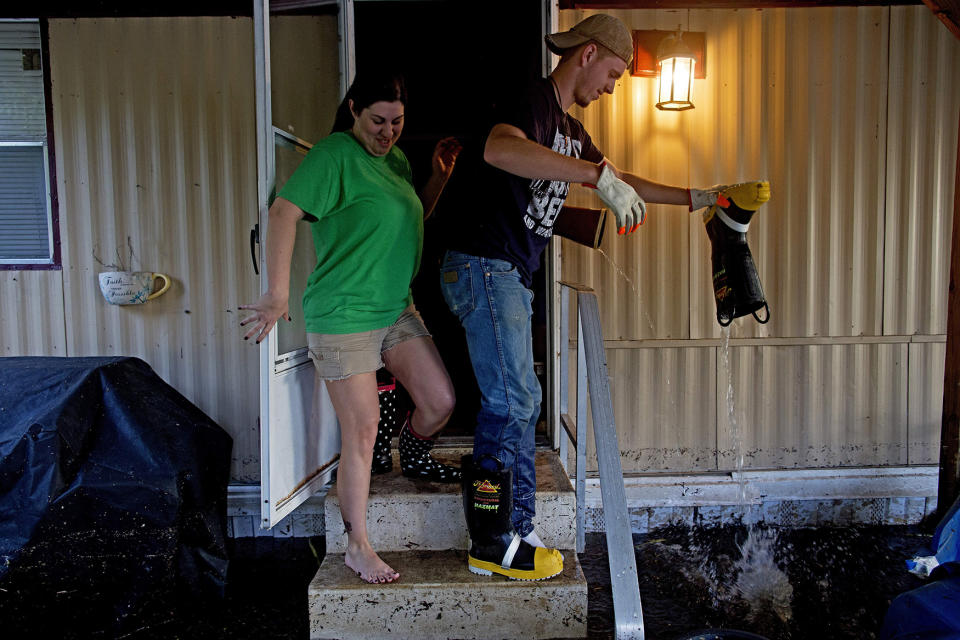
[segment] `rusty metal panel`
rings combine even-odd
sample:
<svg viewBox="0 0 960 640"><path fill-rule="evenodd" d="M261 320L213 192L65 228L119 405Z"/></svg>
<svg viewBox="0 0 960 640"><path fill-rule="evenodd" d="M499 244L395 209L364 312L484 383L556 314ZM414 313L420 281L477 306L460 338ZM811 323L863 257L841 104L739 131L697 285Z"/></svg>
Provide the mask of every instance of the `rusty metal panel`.
<svg viewBox="0 0 960 640"><path fill-rule="evenodd" d="M232 478L241 481L257 481L259 474L258 435L258 373L256 349L240 339L237 304L255 299L259 285L250 259L249 232L257 220L252 24L249 18L128 18L49 21L54 123L63 254L63 303L69 356L128 355L144 359L163 378L234 436ZM142 305L110 306L101 298L96 275L113 263L128 269L165 272L174 282L167 293Z"/></svg>
<svg viewBox="0 0 960 640"><path fill-rule="evenodd" d="M957 127L960 102L960 42L924 7L891 7L890 52L890 85L899 90L890 92L887 137L889 141L886 156L886 239L884 266L883 331L888 335L943 334L946 330L946 311L958 132Z"/></svg>
<svg viewBox="0 0 960 640"><path fill-rule="evenodd" d="M15 356L67 356L63 292L63 276L60 270L24 271L0 271L0 357Z"/></svg>
<svg viewBox="0 0 960 640"><path fill-rule="evenodd" d="M942 341L935 342L918 342L909 344L909 421L908 426L909 464L938 464L940 457L940 441L942 422L944 371L946 351L946 344Z"/></svg>
<svg viewBox="0 0 960 640"><path fill-rule="evenodd" d="M904 343L871 343L866 344L758 346L729 346L729 366L725 366L722 344L717 359L718 460L720 469L732 469L736 467L737 433L741 442L745 468L775 468L898 465L907 464L907 407L908 345ZM729 410L727 395L732 383L733 412Z"/></svg>

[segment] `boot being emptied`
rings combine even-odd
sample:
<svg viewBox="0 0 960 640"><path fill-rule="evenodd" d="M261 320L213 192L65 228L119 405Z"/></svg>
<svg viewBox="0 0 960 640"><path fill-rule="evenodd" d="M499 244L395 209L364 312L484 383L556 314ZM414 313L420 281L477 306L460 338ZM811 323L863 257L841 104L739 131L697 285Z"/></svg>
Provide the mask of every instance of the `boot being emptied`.
<svg viewBox="0 0 960 640"><path fill-rule="evenodd" d="M434 459L430 452L434 445L434 439L421 436L413 431L409 415L401 430L398 447L402 474L407 477L425 479L436 482L461 482L461 471L455 467L444 464Z"/></svg>
<svg viewBox="0 0 960 640"><path fill-rule="evenodd" d="M471 572L481 575L490 575L497 573L516 580L541 580L554 577L563 571L563 558L558 550L533 546L521 538L512 527L512 470L488 471L475 465L472 456L468 455L462 458L461 470L464 508L471 541L471 546L468 556L468 567Z"/></svg>

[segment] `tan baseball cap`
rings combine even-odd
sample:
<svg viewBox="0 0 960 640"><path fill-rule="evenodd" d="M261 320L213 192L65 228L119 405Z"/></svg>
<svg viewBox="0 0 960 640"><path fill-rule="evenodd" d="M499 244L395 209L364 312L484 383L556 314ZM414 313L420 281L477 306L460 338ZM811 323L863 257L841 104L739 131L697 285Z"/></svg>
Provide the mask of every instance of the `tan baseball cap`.
<svg viewBox="0 0 960 640"><path fill-rule="evenodd" d="M629 65L633 57L633 39L629 30L623 22L616 17L605 14L597 14L584 19L568 31L556 33L545 36L545 40L549 50L558 55L562 55L565 50L578 46L592 40L597 42L605 47L622 59Z"/></svg>

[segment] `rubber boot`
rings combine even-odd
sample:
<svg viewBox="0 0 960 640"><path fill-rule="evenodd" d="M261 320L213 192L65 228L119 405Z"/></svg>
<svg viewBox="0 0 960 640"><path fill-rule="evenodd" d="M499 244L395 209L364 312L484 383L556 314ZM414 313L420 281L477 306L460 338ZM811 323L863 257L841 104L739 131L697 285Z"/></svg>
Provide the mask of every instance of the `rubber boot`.
<svg viewBox="0 0 960 640"><path fill-rule="evenodd" d="M391 444L394 427L398 421L395 393L397 383L391 378L383 383L378 382L378 393L380 404L380 416L377 435L374 446L371 470L372 475L390 473L393 468L393 461L391 453Z"/></svg>
<svg viewBox="0 0 960 640"><path fill-rule="evenodd" d="M560 574L563 569L563 558L558 550L532 546L521 539L512 526L512 469L502 470L502 465L498 464L499 471L489 471L474 465L472 455L465 455L461 461L463 500L466 519L472 545L468 555L468 567L471 572L481 575L500 574L515 580L543 580Z"/></svg>
<svg viewBox="0 0 960 640"><path fill-rule="evenodd" d="M391 432L390 425L385 423L382 417L378 426L377 438L374 445L371 472L373 475L388 473L393 470L393 462L391 452Z"/></svg>
<svg viewBox="0 0 960 640"><path fill-rule="evenodd" d="M727 326L737 317L752 314L759 323L769 322L770 315L755 264L746 239L746 234L750 220L760 206L770 198L769 183L758 181L734 185L723 190L717 203L704 211L703 218L706 230L711 242L712 273L718 323L722 326ZM765 318L761 318L757 313L761 308L766 310Z"/></svg>
<svg viewBox="0 0 960 640"><path fill-rule="evenodd" d="M401 430L398 447L402 475L407 477L425 479L436 482L452 483L461 481L461 472L458 468L438 462L430 453L435 443L434 438L423 437L413 431L408 416Z"/></svg>

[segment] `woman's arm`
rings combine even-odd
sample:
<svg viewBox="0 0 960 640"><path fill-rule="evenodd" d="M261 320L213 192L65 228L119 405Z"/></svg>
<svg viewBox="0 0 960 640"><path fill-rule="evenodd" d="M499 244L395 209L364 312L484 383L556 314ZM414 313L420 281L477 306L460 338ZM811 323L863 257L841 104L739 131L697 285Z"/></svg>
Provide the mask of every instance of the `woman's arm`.
<svg viewBox="0 0 960 640"><path fill-rule="evenodd" d="M297 206L288 200L278 197L269 209L266 245L268 288L256 303L239 306L243 310L250 310L255 314L240 321L240 326L253 325L244 336L245 340L255 336L257 344L261 342L281 317L289 320L288 309L290 270L296 235L296 223L304 216L304 212Z"/></svg>
<svg viewBox="0 0 960 640"><path fill-rule="evenodd" d="M421 190L419 195L424 208L424 220L430 216L453 170L458 155L462 148L459 142L454 137L448 137L439 141L434 150L432 160L432 173L430 178Z"/></svg>

